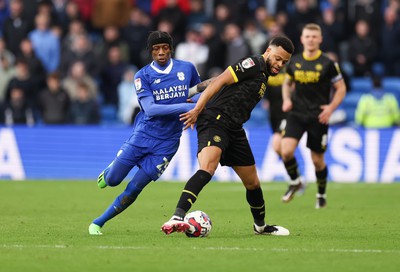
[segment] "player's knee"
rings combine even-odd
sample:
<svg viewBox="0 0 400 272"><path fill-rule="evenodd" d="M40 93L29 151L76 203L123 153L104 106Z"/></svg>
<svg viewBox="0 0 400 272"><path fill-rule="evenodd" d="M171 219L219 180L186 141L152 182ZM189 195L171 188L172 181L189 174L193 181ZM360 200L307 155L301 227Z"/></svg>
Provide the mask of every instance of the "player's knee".
<svg viewBox="0 0 400 272"><path fill-rule="evenodd" d="M119 185L122 181L121 177L116 176L111 174L108 175L104 177L107 184L107 185L111 187Z"/></svg>
<svg viewBox="0 0 400 272"><path fill-rule="evenodd" d="M288 161L294 157L294 151L293 151L290 149L282 147L280 151L281 151L281 156L284 161Z"/></svg>
<svg viewBox="0 0 400 272"><path fill-rule="evenodd" d="M260 188L260 182L258 181L253 181L255 182L245 183L244 184L245 188L248 190L255 190L259 188Z"/></svg>

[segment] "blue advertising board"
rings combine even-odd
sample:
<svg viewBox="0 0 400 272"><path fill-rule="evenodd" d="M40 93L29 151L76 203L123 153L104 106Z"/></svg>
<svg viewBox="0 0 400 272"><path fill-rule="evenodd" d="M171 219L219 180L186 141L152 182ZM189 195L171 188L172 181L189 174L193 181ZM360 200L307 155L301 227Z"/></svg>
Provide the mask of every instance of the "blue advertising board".
<svg viewBox="0 0 400 272"><path fill-rule="evenodd" d="M33 127L0 127L0 180L30 180L47 179L51 180L66 179L95 180L100 172L111 162L121 145L129 136L131 132L131 127L82 126L43 126ZM332 127L329 132L328 147L326 159L329 169L329 180L336 182L378 182L387 183L400 181L400 129L367 130L351 127ZM280 181L289 179L281 161L271 147L271 129L267 126L247 128L248 137L253 150L259 175L262 181ZM197 144L195 131L188 130L183 133L179 150L160 180L167 180L186 181L198 169L196 157ZM305 145L304 136L296 153L302 175L309 182L315 181L315 173L308 150ZM228 167L219 167L213 179L217 181L239 181L238 176Z"/></svg>

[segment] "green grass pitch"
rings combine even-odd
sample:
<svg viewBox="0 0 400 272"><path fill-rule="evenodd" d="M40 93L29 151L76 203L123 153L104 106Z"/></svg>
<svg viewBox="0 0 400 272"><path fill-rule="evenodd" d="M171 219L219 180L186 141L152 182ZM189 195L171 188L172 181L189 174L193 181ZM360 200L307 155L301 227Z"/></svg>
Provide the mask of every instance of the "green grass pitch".
<svg viewBox="0 0 400 272"><path fill-rule="evenodd" d="M286 187L285 183L262 183L267 207L267 223L285 226L292 232L289 237L255 236L252 231L252 218L246 201L244 187L239 183L223 183L211 182L204 190L191 210L200 209L209 214L213 223L213 229L208 238L187 238L184 234L176 233L168 236L160 231L160 227L172 214L184 184L176 182L159 182L150 184L131 207L104 226L104 236L88 236L87 229L92 219L100 215L103 211L125 187L126 183L114 188L98 189L94 181L1 181L0 186L0 272L37 271L208 271L294 271L298 272L323 271L385 271L400 271L400 183L388 184L348 184L330 183L328 189L328 208L319 210L314 209L316 188L315 184L309 184L304 196L298 196L289 204L280 203L280 198Z"/></svg>

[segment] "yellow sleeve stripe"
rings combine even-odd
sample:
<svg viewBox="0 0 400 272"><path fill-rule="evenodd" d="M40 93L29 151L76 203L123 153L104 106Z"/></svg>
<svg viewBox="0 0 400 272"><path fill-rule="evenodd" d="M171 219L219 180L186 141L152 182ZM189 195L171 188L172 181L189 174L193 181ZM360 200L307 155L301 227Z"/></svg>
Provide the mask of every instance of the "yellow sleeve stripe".
<svg viewBox="0 0 400 272"><path fill-rule="evenodd" d="M237 81L238 83L238 79L232 67L233 66L229 66L228 68L231 73L232 77L233 76L235 84Z"/></svg>
<svg viewBox="0 0 400 272"><path fill-rule="evenodd" d="M285 74L285 78L287 78L291 80L293 80L293 78L290 74L286 73Z"/></svg>

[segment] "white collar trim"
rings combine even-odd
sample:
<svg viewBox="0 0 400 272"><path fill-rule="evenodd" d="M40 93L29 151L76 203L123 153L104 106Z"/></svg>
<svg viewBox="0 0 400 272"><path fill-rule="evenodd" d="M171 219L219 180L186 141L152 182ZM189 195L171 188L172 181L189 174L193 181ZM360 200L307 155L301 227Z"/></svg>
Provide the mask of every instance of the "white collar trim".
<svg viewBox="0 0 400 272"><path fill-rule="evenodd" d="M165 70L161 70L157 68L154 64L154 60L151 64L151 67L157 72L163 74L169 74L171 71L173 67L173 61L171 58L171 61L167 68Z"/></svg>

